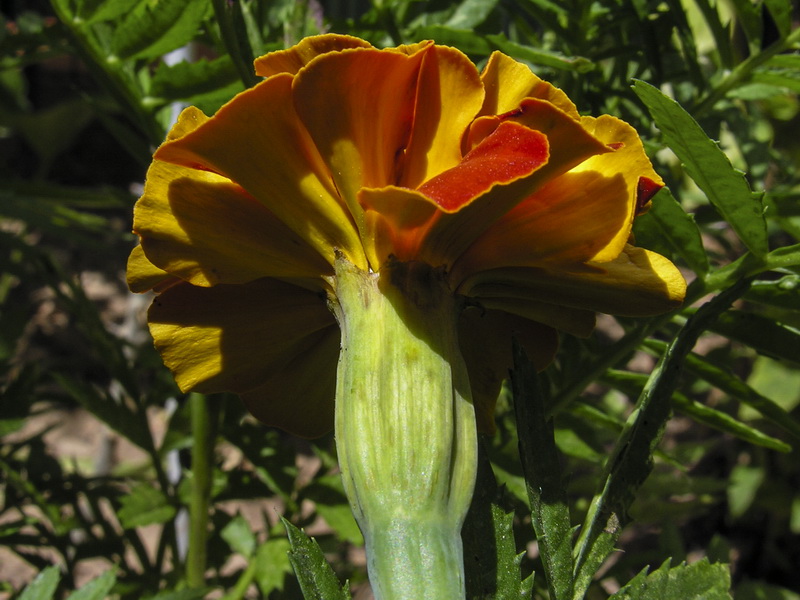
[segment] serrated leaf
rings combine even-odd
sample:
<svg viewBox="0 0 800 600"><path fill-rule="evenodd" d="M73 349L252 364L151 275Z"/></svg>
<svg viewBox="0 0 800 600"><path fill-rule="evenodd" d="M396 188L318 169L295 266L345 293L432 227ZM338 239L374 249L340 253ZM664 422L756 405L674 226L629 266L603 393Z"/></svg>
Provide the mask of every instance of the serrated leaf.
<svg viewBox="0 0 800 600"><path fill-rule="evenodd" d="M524 553L517 553L512 524L514 517L513 511L509 513L501 504L503 493L497 486L492 467L482 443L479 447L479 461L475 492L461 533L464 554L466 594L468 598L479 598L483 600L526 600L531 598L534 574L522 580L520 566Z"/></svg>
<svg viewBox="0 0 800 600"><path fill-rule="evenodd" d="M554 434L553 419L547 417L547 402L534 367L527 358L521 346L514 342L514 365L511 378L521 457L531 508L532 520L544 566L551 597L555 600L569 600L572 596L572 576L573 570L572 547L572 532L565 486L561 476L562 470Z"/></svg>
<svg viewBox="0 0 800 600"><path fill-rule="evenodd" d="M160 491L148 484L141 484L134 487L129 494L121 498L121 509L116 513L124 530L148 525L164 523L172 519L176 513L175 507L171 505L165 495Z"/></svg>
<svg viewBox="0 0 800 600"><path fill-rule="evenodd" d="M201 0L140 0L136 6L129 12L116 28L112 40L112 53L119 59L154 58L159 57L190 42L197 34L203 21L210 15L211 3Z"/></svg>
<svg viewBox="0 0 800 600"><path fill-rule="evenodd" d="M238 553L246 558L250 558L253 554L255 550L257 541L249 523L241 514L236 514L225 526L220 533L221 537L226 541L233 551Z"/></svg>
<svg viewBox="0 0 800 600"><path fill-rule="evenodd" d="M656 88L642 81L634 81L634 90L650 112L668 145L684 165L687 173L705 194L713 205L728 222L746 246L757 256L763 256L769 251L766 227L760 200L753 195L742 173L733 168L729 160L716 143L709 138L698 124L678 103L664 95Z"/></svg>
<svg viewBox="0 0 800 600"><path fill-rule="evenodd" d="M69 595L66 600L103 600L108 597L108 594L116 582L116 574L112 571L107 571L86 584L78 590Z"/></svg>
<svg viewBox="0 0 800 600"><path fill-rule="evenodd" d="M731 310L720 316L710 329L715 332L748 345L757 351L768 356L789 361L796 363L800 363L800 333L793 329L782 325L767 317L751 313Z"/></svg>
<svg viewBox="0 0 800 600"><path fill-rule="evenodd" d="M683 564L670 569L671 560L667 559L658 569L648 575L645 569L619 591L611 596L609 600L684 600L688 599L719 600L730 600L730 573L727 566L719 563L710 564L706 558L690 565Z"/></svg>
<svg viewBox="0 0 800 600"><path fill-rule="evenodd" d="M61 577L58 566L50 566L40 572L32 582L26 586L18 598L18 600L51 600L54 596Z"/></svg>
<svg viewBox="0 0 800 600"><path fill-rule="evenodd" d="M255 579L263 597L268 597L273 590L283 590L286 575L292 574L292 566L289 557L290 546L288 538L271 538L259 546L254 559L256 564Z"/></svg>
<svg viewBox="0 0 800 600"><path fill-rule="evenodd" d="M498 3L498 0L464 0L456 9L445 25L456 29L472 29L483 23Z"/></svg>
<svg viewBox="0 0 800 600"><path fill-rule="evenodd" d="M670 414L671 398L677 386L682 364L700 336L717 316L728 308L732 302L744 293L750 282L745 280L738 283L699 308L679 332L651 374L608 461L599 491L592 501L575 548L575 567L574 600L583 597L596 571L611 551L628 517L627 512L639 487L643 484L652 469L653 455L657 448L663 429Z"/></svg>
<svg viewBox="0 0 800 600"><path fill-rule="evenodd" d="M685 212L681 206L673 196L668 188L663 188L653 200L651 209L640 218L652 218L673 251L684 260L689 267L699 275L704 275L709 269L708 257L704 249L700 233L693 216Z"/></svg>
<svg viewBox="0 0 800 600"><path fill-rule="evenodd" d="M351 600L348 583L342 587L315 540L282 518L282 522L287 531L290 547L289 559L293 567L304 596L305 600Z"/></svg>

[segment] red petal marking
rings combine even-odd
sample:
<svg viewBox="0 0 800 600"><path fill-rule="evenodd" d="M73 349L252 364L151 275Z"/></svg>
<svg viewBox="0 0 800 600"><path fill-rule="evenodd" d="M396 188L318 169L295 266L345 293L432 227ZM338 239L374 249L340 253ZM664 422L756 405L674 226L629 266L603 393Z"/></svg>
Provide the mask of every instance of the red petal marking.
<svg viewBox="0 0 800 600"><path fill-rule="evenodd" d="M625 146L624 142L612 142L614 143L609 143L605 145L613 150L617 150L622 148Z"/></svg>
<svg viewBox="0 0 800 600"><path fill-rule="evenodd" d="M549 157L549 149L546 135L513 122L506 121L464 157L459 165L440 174L420 186L419 191L436 202L444 211L455 212L496 185L510 182L530 174L546 163Z"/></svg>
<svg viewBox="0 0 800 600"><path fill-rule="evenodd" d="M655 194L664 186L646 177L640 177L637 186L636 211L637 216L646 212L648 205Z"/></svg>

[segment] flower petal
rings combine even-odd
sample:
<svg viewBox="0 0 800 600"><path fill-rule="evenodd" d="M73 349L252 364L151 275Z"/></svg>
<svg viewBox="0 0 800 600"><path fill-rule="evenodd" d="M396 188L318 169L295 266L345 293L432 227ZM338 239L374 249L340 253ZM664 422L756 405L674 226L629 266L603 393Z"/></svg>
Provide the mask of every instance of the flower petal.
<svg viewBox="0 0 800 600"><path fill-rule="evenodd" d="M288 362L297 352L307 350L317 333L336 324L327 307L324 295L276 280L267 278L246 284L222 285L206 288L182 284L172 287L155 298L148 315L151 333L166 365L172 372L182 391L216 392L221 391L246 392L261 385Z"/></svg>
<svg viewBox="0 0 800 600"><path fill-rule="evenodd" d="M440 211L439 207L430 199L418 191L390 186L385 188L377 189L364 188L358 192L358 200L364 211L364 222L362 240L365 252L373 270L379 271L384 262L391 256L401 261L415 260L418 248L428 226Z"/></svg>
<svg viewBox="0 0 800 600"><path fill-rule="evenodd" d="M594 171L568 172L550 181L506 214L470 247L453 268L453 279L462 279L478 271L508 266L536 266L544 263L559 264L582 263L588 261L611 243L622 229L629 233L630 206L625 179L619 174L607 176Z"/></svg>
<svg viewBox="0 0 800 600"><path fill-rule="evenodd" d="M155 289L161 289L181 281L180 280L154 265L149 261L140 245L136 245L132 250L127 262L127 268L126 275L129 288L132 292L139 293Z"/></svg>
<svg viewBox="0 0 800 600"><path fill-rule="evenodd" d="M263 423L277 427L303 437L312 438L318 437L333 429L336 376L341 336L338 327L329 327L309 337L309 347L303 351L297 352L261 386L240 395L250 412Z"/></svg>
<svg viewBox="0 0 800 600"><path fill-rule="evenodd" d="M435 175L458 165L462 158L461 144L464 133L480 109L484 98L484 92L477 69L465 55L454 48L435 46L425 53L420 71L411 137L403 159L403 171L399 186L415 188Z"/></svg>
<svg viewBox="0 0 800 600"><path fill-rule="evenodd" d="M576 265L573 270L561 269L510 267L475 273L458 291L463 294L481 300L485 298L517 298L622 316L649 316L667 312L680 306L685 294L686 282L675 266L664 257L648 250L627 245L615 260L602 263L591 263L584 266Z"/></svg>
<svg viewBox="0 0 800 600"><path fill-rule="evenodd" d="M558 347L558 335L554 329L501 311L486 311L475 308L469 308L463 312L459 322L459 341L461 352L467 365L479 431L487 433L494 433L494 408L503 382L508 376L509 369L513 366L512 347L512 337L521 343L537 369L542 370L553 360Z"/></svg>
<svg viewBox="0 0 800 600"><path fill-rule="evenodd" d="M603 115L597 118L581 117L581 123L585 128L604 143L616 149L612 152L591 157L575 168L573 172L594 171L602 173L617 173L623 177L627 188L624 205L627 211L625 227L621 227L616 236L599 249L591 259L596 262L603 262L614 259L623 249L629 238L634 217L647 209L647 204L654 193L664 185L663 181L655 171L645 152L641 141L635 129L620 119L607 115ZM645 179L647 183L644 195L641 184Z"/></svg>
<svg viewBox="0 0 800 600"><path fill-rule="evenodd" d="M258 58L254 62L256 76L268 77L281 73L295 74L317 56L332 52L338 52L349 48L366 47L372 46L364 40L352 36L337 34L324 34L304 38L297 44L288 49L272 52Z"/></svg>
<svg viewBox="0 0 800 600"><path fill-rule="evenodd" d="M419 68L427 49L410 56L400 52L371 49L353 49L319 56L297 74L293 87L293 96L297 111L329 168L339 193L345 200L361 227L360 210L356 198L358 190L363 187L382 187L397 183L399 160L408 142L413 118Z"/></svg>
<svg viewBox="0 0 800 600"><path fill-rule="evenodd" d="M187 167L210 171L221 174L240 185L251 195L266 206L282 221L332 264L335 259L334 248L338 248L354 263L362 267L366 264L355 227L348 210L340 201L327 169L294 110L291 100L292 75L278 74L238 95L202 126L182 137L163 144L154 155L156 159Z"/></svg>
<svg viewBox="0 0 800 600"><path fill-rule="evenodd" d="M262 204L255 200L240 187L222 176L158 161L154 161L148 173L143 196L136 204L134 212L134 231L142 237L142 245L149 260L159 267L195 285L208 286L220 283L243 283L267 276L280 277L317 277L330 271L328 263Z"/></svg>
<svg viewBox="0 0 800 600"><path fill-rule="evenodd" d="M579 114L575 106L564 92L539 78L525 65L499 52L494 51L480 76L487 94L480 115L498 115L517 109L525 98L537 98L550 102L574 118L578 118Z"/></svg>
<svg viewBox="0 0 800 600"><path fill-rule="evenodd" d="M497 129L466 155L458 165L425 182L418 190L426 196L434 200L445 212L454 213L498 184L506 184L528 176L548 162L549 158L549 146L547 138L539 132L510 122L500 123Z"/></svg>

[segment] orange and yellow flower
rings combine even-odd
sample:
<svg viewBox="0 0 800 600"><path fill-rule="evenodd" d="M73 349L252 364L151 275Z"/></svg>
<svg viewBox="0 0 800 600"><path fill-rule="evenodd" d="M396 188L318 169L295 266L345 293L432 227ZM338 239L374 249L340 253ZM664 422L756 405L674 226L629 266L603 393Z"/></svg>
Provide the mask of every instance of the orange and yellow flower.
<svg viewBox="0 0 800 600"><path fill-rule="evenodd" d="M510 334L537 341L528 350L542 366L554 357L558 330L585 336L593 329L595 311L632 316L659 314L680 305L686 288L682 276L666 258L630 244L631 225L663 183L654 171L633 128L613 116L582 117L563 92L538 78L526 66L495 52L481 73L460 51L428 42L380 50L357 38L325 34L255 60L256 73L265 80L237 96L210 118L194 108L186 109L154 156L143 195L135 207L134 230L142 240L128 263L130 289L159 292L149 312L149 325L157 346L182 391L236 391L260 420L309 437L331 429L340 330L327 305L338 256L364 271L379 272L390 261L420 261L445 270L451 293L465 299L459 333L480 426L491 430L491 409L510 360Z"/></svg>

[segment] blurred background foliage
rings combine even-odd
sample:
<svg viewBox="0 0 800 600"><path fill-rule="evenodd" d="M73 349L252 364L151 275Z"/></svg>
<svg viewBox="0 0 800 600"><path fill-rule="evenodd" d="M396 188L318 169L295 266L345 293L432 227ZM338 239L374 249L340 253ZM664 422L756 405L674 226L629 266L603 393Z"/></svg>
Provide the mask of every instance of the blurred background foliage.
<svg viewBox="0 0 800 600"><path fill-rule="evenodd" d="M627 508L632 518L587 593L590 598L607 598L644 567L702 559L730 564L735 599L800 599L800 370L800 138L798 5L788 0L433 0L52 0L3 0L0 35L0 598L144 598L301 598L287 551L291 543L279 517L313 534L338 576L360 598L369 598L358 532L338 481L333 439L299 440L251 421L235 396L183 397L161 364L143 324L148 298L129 295L124 282L125 260L134 243L130 214L152 153L181 107L193 103L210 115L234 94L257 82L251 67L253 57L291 45L305 36L328 31L358 35L380 47L429 39L461 49L480 66L494 49L527 63L537 74L565 90L584 114L612 113L636 126L669 188L656 197L654 210L636 223L637 242L673 258L691 281L690 302L682 311L652 320L601 318L599 330L589 341L563 336L561 354L544 379L573 525L581 523L603 478L603 469L653 365L703 299L744 282L731 309L719 309L687 356L652 472ZM522 578L535 571L534 597L549 597L531 517L509 389L500 398L497 435L482 441L500 485L492 501L507 511ZM208 546L192 545L190 510L209 511ZM643 84L631 87L633 79L645 81L680 103L685 113ZM705 147L696 135L702 131L719 144ZM759 208L747 217L736 212L749 203Z"/></svg>

